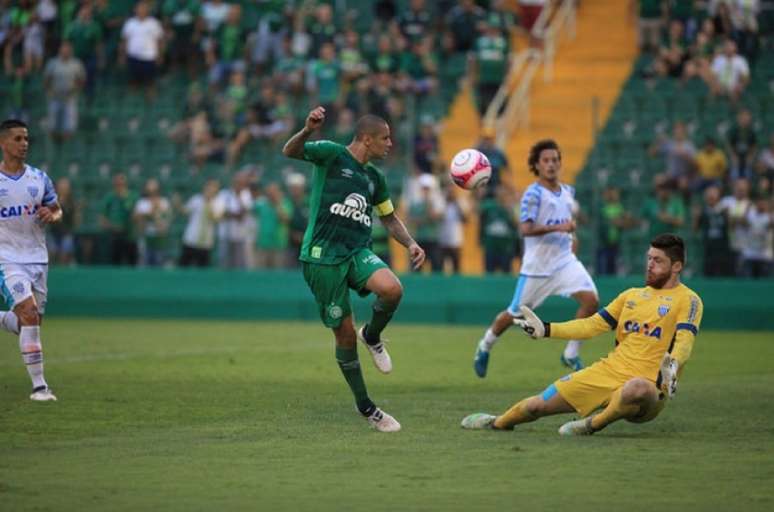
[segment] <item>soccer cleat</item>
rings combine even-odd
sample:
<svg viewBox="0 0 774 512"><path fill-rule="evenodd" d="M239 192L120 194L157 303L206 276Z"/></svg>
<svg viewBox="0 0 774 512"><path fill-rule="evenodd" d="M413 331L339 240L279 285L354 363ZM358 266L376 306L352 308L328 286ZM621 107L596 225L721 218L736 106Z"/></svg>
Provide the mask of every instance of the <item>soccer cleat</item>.
<svg viewBox="0 0 774 512"><path fill-rule="evenodd" d="M480 344L479 344L475 353L473 366L475 372L478 377L483 378L486 376L490 353L482 349Z"/></svg>
<svg viewBox="0 0 774 512"><path fill-rule="evenodd" d="M565 358L563 353L560 358L561 364L570 369L574 371L578 371L584 368L581 358L578 356L571 358Z"/></svg>
<svg viewBox="0 0 774 512"><path fill-rule="evenodd" d="M363 325L357 332L357 337L369 351L376 367L379 371L385 374L392 372L392 365L391 358L386 349L385 344L385 340L380 340L378 344L370 345L365 338L365 330L368 325Z"/></svg>
<svg viewBox="0 0 774 512"><path fill-rule="evenodd" d="M30 399L34 401L38 401L42 402L47 401L55 401L57 400L56 396L52 393L50 389L46 387L41 387L33 390L32 394L30 395Z"/></svg>
<svg viewBox="0 0 774 512"><path fill-rule="evenodd" d="M461 423L461 427L465 429L493 429L493 426L496 416L484 413L475 413L464 417Z"/></svg>
<svg viewBox="0 0 774 512"><path fill-rule="evenodd" d="M595 432L591 425L591 417L588 418L571 421L564 424L558 430L559 434L563 436L572 436L591 435Z"/></svg>
<svg viewBox="0 0 774 512"><path fill-rule="evenodd" d="M370 425L378 431L388 433L401 431L401 425L395 418L378 408L376 408L366 419Z"/></svg>

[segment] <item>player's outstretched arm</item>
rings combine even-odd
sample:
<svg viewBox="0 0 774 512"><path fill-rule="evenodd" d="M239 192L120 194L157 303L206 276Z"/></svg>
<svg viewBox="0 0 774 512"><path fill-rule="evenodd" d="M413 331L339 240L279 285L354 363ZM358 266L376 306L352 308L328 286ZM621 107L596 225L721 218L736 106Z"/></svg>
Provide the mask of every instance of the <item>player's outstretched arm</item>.
<svg viewBox="0 0 774 512"><path fill-rule="evenodd" d="M563 322L555 323L550 323L544 322L529 308L521 305L520 310L524 318L522 319L515 319L514 322L522 328L527 335L535 339L546 337L564 339L587 339L607 331L611 329L609 322L603 318L599 312L590 317Z"/></svg>
<svg viewBox="0 0 774 512"><path fill-rule="evenodd" d="M401 219L393 212L379 218L392 237L409 250L412 266L415 269L419 269L423 264L425 260L425 251L420 247L409 233Z"/></svg>
<svg viewBox="0 0 774 512"><path fill-rule="evenodd" d="M287 141L282 151L285 156L297 159L303 159L304 151L304 144L314 131L321 127L325 120L325 110L322 106L318 106L309 113L306 119L304 127Z"/></svg>

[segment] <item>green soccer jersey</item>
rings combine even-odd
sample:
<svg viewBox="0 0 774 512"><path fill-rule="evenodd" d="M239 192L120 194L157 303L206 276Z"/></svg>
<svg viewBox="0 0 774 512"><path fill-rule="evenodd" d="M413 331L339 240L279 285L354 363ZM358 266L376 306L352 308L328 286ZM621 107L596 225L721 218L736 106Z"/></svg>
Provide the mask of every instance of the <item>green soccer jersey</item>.
<svg viewBox="0 0 774 512"><path fill-rule="evenodd" d="M394 209L390 199L384 175L378 168L370 163L360 164L345 146L326 140L304 143L303 159L314 164L310 201L309 222L306 229L299 259L305 262L332 265L342 262L358 250L371 246L372 210L379 216L389 215Z"/></svg>

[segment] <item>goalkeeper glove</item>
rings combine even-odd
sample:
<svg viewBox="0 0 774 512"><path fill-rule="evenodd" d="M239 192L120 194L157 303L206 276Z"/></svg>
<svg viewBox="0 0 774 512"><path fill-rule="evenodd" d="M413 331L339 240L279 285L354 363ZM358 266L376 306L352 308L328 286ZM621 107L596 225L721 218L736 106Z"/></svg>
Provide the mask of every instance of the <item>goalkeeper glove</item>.
<svg viewBox="0 0 774 512"><path fill-rule="evenodd" d="M527 335L534 339L536 339L550 336L550 325L544 322L527 306L520 306L520 311L523 317L520 319L514 319L514 324L519 326Z"/></svg>
<svg viewBox="0 0 774 512"><path fill-rule="evenodd" d="M677 385L677 376L679 367L679 363L667 352L662 360L659 372L660 380L660 391L666 396L670 398L676 393Z"/></svg>

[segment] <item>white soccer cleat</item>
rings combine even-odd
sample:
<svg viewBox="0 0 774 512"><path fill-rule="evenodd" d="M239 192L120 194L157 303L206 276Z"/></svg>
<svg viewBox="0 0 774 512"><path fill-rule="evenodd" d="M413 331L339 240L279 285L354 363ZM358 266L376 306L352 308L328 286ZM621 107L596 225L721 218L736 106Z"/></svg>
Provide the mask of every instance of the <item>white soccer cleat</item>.
<svg viewBox="0 0 774 512"><path fill-rule="evenodd" d="M591 417L588 418L571 421L564 424L558 430L559 434L563 436L581 436L592 435L595 431L591 426Z"/></svg>
<svg viewBox="0 0 774 512"><path fill-rule="evenodd" d="M52 393L50 389L46 388L41 388L43 389L34 390L30 396L30 400L42 402L49 401L55 401L57 400L56 396Z"/></svg>
<svg viewBox="0 0 774 512"><path fill-rule="evenodd" d="M364 324L357 332L357 337L368 350L371 355L376 368L382 373L387 374L392 371L392 363L391 358L386 349L385 344L385 340L381 340L378 344L372 345L368 344L365 338L365 330L366 326Z"/></svg>
<svg viewBox="0 0 774 512"><path fill-rule="evenodd" d="M493 429L493 426L496 416L484 413L475 413L464 417L461 423L461 427L465 429Z"/></svg>
<svg viewBox="0 0 774 512"><path fill-rule="evenodd" d="M372 414L366 418L369 424L378 431L388 433L401 431L401 425L395 418L378 408L376 408Z"/></svg>

